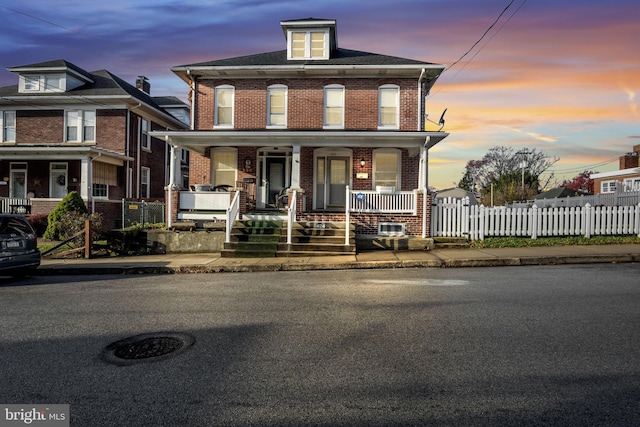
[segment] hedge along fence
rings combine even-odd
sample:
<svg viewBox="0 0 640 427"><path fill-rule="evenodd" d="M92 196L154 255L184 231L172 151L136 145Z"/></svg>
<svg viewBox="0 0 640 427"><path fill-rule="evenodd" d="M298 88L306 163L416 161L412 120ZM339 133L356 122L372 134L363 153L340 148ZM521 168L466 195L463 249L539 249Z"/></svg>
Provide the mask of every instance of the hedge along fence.
<svg viewBox="0 0 640 427"><path fill-rule="evenodd" d="M529 237L533 239L544 236L584 236L588 238L595 235L640 235L640 204L633 206L603 206L593 207L588 204L583 207L571 207L539 208L535 206L528 208L520 208L469 206L465 199L446 199L434 206L432 231L434 236L459 237L467 237L471 240L482 240L486 237Z"/></svg>

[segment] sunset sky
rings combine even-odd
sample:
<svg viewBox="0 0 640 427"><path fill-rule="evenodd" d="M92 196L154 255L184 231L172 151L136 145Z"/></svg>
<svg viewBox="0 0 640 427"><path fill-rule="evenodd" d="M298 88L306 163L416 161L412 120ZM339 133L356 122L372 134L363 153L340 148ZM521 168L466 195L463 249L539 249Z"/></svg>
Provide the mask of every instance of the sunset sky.
<svg viewBox="0 0 640 427"><path fill-rule="evenodd" d="M546 0L322 0L197 0L111 0L103 3L75 0L0 0L0 86L17 84L17 76L5 70L9 67L63 58L88 71L106 69L133 84L137 75L148 76L153 96L174 95L186 100L187 86L170 71L171 66L284 49L286 45L279 21L308 17L337 19L339 47L445 64L447 68L426 100L429 118L435 121L447 107L445 131L452 134L430 151L430 185L440 189L451 187L461 179L467 160L479 159L492 147L535 148L560 159L553 167L557 180L574 177L583 170L609 171L618 169L618 158L640 142L640 1Z"/></svg>

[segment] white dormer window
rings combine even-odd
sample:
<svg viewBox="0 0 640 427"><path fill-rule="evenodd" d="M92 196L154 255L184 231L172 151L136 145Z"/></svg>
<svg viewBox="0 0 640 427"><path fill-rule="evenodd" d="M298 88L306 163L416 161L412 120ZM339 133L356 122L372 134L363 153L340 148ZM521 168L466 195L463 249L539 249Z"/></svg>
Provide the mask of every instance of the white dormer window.
<svg viewBox="0 0 640 427"><path fill-rule="evenodd" d="M21 76L20 84L20 92L59 92L64 90L64 76L59 74L44 74L42 75L32 74Z"/></svg>
<svg viewBox="0 0 640 427"><path fill-rule="evenodd" d="M293 60L316 60L329 59L329 30L311 30L305 31L297 30L288 32L288 59Z"/></svg>

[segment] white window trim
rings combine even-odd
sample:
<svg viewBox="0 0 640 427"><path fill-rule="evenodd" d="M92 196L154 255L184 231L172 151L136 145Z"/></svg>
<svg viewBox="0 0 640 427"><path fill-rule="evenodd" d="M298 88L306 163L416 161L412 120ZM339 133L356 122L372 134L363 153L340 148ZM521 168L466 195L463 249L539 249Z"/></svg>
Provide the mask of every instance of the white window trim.
<svg viewBox="0 0 640 427"><path fill-rule="evenodd" d="M64 74L26 74L20 76L19 85L19 93L59 92L64 92L66 79ZM59 82L59 87L50 87L47 84L47 79L53 77L57 78ZM27 84L30 79L33 82L35 87L30 89Z"/></svg>
<svg viewBox="0 0 640 427"><path fill-rule="evenodd" d="M402 181L402 152L400 149L390 148L381 148L373 150L372 155L372 184L374 189L379 185L376 181L377 163L376 158L376 154L380 153L385 154L395 154L397 158L397 172L396 183L394 186L396 191L399 191L401 189Z"/></svg>
<svg viewBox="0 0 640 427"><path fill-rule="evenodd" d="M628 178L624 179L624 191L640 191L640 177L631 177L633 178Z"/></svg>
<svg viewBox="0 0 640 427"><path fill-rule="evenodd" d="M214 94L214 127L219 128L234 128L235 104L235 87L230 85L220 85L215 87ZM218 90L231 90L231 123L219 124L218 110L219 106L218 103Z"/></svg>
<svg viewBox="0 0 640 427"><path fill-rule="evenodd" d="M16 126L17 116L16 111L6 110L0 110L0 142L16 142ZM13 119L14 125L12 126L14 138L12 139L7 138L6 135L8 127L6 127L5 118L8 113L13 113Z"/></svg>
<svg viewBox="0 0 640 427"><path fill-rule="evenodd" d="M400 86L391 84L387 84L379 87L378 90L378 129L383 130L387 129L391 129L395 130L399 129L400 111ZM382 125L382 104L381 100L383 91L387 91L392 89L396 91L395 96L395 125Z"/></svg>
<svg viewBox="0 0 640 427"><path fill-rule="evenodd" d="M333 84L324 87L323 112L323 129L344 129L345 125L345 88L343 85ZM334 90L336 89L341 89L341 122L339 125L335 125L327 124L327 119L326 114L328 105L327 104L327 90Z"/></svg>
<svg viewBox="0 0 640 427"><path fill-rule="evenodd" d="M97 117L96 110L77 110L65 110L64 115L64 142L95 142L97 133ZM78 113L78 122L75 127L77 132L78 138L73 140L68 139L68 133L67 128L69 127L68 122L68 116L70 112L74 112ZM93 139L84 139L84 130L87 120L85 116L87 112L92 112L94 117L93 126Z"/></svg>
<svg viewBox="0 0 640 427"><path fill-rule="evenodd" d="M329 59L329 47L330 41L328 29L310 29L308 30L296 29L287 31L287 56L288 60L325 60ZM322 56L312 56L311 52L311 33L322 33L324 36L324 47ZM293 56L293 33L301 33L305 34L305 53L303 57L297 57Z"/></svg>
<svg viewBox="0 0 640 427"><path fill-rule="evenodd" d="M279 84L275 84L267 87L267 128L287 128L288 108L288 87L285 85ZM271 124L271 90L284 90L284 124Z"/></svg>

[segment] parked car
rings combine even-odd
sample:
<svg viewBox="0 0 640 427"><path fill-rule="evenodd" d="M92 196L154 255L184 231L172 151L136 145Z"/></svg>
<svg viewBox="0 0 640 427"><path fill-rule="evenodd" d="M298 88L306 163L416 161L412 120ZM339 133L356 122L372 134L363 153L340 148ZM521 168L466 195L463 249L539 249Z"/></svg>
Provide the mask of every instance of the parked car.
<svg viewBox="0 0 640 427"><path fill-rule="evenodd" d="M41 264L41 254L37 246L37 236L34 230L24 216L12 214L0 214L0 275L23 276L36 269Z"/></svg>

